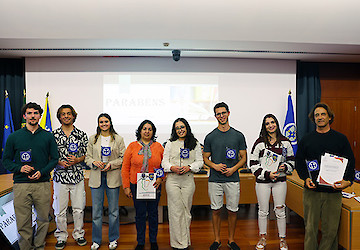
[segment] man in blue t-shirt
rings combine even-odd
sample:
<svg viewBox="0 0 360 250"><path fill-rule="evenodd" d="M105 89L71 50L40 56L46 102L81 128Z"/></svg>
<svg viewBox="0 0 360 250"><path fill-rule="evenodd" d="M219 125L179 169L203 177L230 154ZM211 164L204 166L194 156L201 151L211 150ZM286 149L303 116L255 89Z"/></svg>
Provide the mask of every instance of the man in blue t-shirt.
<svg viewBox="0 0 360 250"><path fill-rule="evenodd" d="M220 236L220 226L221 222L220 215L220 210L223 205L223 198L224 192L226 197L226 207L228 211L229 237L227 246L231 249L235 250L240 249L234 240L238 207L240 195L240 186L238 169L244 166L247 160L246 143L244 135L230 126L228 120L230 113L227 103L222 102L215 105L214 110L215 116L218 121L218 127L206 136L204 144L203 156L205 164L210 167L210 173L208 187L209 196L211 203L211 207L213 214L212 220L215 240L210 247L210 250L214 250L219 249L221 245Z"/></svg>

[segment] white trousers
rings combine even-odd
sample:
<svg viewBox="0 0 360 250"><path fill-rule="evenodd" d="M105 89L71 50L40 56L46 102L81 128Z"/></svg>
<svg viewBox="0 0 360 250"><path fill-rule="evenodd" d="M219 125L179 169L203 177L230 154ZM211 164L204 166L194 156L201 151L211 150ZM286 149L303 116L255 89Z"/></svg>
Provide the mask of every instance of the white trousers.
<svg viewBox="0 0 360 250"><path fill-rule="evenodd" d="M74 227L72 234L73 238L77 239L84 236L85 232L83 228L83 222L85 203L85 195L84 180L75 185L71 184L62 184L57 182L53 182L54 191L53 200L53 206L54 212L57 228L54 234L57 240L66 241L68 237L67 226L67 217L66 213L68 208L69 196L70 195L71 204L73 213Z"/></svg>
<svg viewBox="0 0 360 250"><path fill-rule="evenodd" d="M256 183L255 187L259 206L258 216L259 234L267 234L267 219L269 212L269 206L270 196L272 192L274 205L274 210L277 220L277 222L279 237L286 237L286 216L285 207L286 209L285 203L287 188L286 182L278 182L274 183Z"/></svg>
<svg viewBox="0 0 360 250"><path fill-rule="evenodd" d="M168 207L169 220L170 242L171 247L176 248L186 248L191 245L190 234L191 215L190 211L192 206L193 195L195 191L195 185L193 173L187 173L183 175L178 175L174 173L170 173L167 177L166 182L167 201Z"/></svg>

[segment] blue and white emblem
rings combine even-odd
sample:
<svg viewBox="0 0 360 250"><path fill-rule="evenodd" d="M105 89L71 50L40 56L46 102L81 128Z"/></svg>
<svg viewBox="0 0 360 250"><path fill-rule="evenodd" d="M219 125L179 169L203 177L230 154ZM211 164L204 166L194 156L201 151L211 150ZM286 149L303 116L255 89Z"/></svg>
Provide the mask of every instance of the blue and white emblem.
<svg viewBox="0 0 360 250"><path fill-rule="evenodd" d="M77 143L70 143L68 149L69 152L72 153L76 153L78 151L78 147Z"/></svg>
<svg viewBox="0 0 360 250"><path fill-rule="evenodd" d="M111 148L109 147L101 147L101 152L102 156L110 156L111 154Z"/></svg>
<svg viewBox="0 0 360 250"><path fill-rule="evenodd" d="M31 162L32 158L31 157L31 152L30 150L28 151L21 151L20 154L20 158L21 162Z"/></svg>
<svg viewBox="0 0 360 250"><path fill-rule="evenodd" d="M282 156L285 157L287 156L287 148L283 147L282 150Z"/></svg>
<svg viewBox="0 0 360 250"><path fill-rule="evenodd" d="M229 159L236 159L236 150L228 148L226 150L226 158Z"/></svg>
<svg viewBox="0 0 360 250"><path fill-rule="evenodd" d="M156 177L159 178L163 177L164 176L164 172L163 168L157 168L159 169L155 169Z"/></svg>
<svg viewBox="0 0 360 250"><path fill-rule="evenodd" d="M306 164L307 162L307 167L309 171L314 171L319 170L319 164L317 160L312 160L314 161L307 161Z"/></svg>
<svg viewBox="0 0 360 250"><path fill-rule="evenodd" d="M359 182L360 182L360 171L355 170L355 180Z"/></svg>
<svg viewBox="0 0 360 250"><path fill-rule="evenodd" d="M284 127L283 132L284 136L288 138L290 141L292 145L298 144L297 143L296 132L296 128L295 123L289 123Z"/></svg>
<svg viewBox="0 0 360 250"><path fill-rule="evenodd" d="M180 148L180 157L183 159L188 159L189 157L189 153L190 155L189 149L185 148L184 149Z"/></svg>

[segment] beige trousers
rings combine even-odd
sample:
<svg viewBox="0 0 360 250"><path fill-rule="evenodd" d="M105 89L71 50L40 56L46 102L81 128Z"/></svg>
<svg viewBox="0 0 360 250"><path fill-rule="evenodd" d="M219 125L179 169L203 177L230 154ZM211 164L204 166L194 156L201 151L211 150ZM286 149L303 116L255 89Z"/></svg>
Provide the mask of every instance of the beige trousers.
<svg viewBox="0 0 360 250"><path fill-rule="evenodd" d="M176 248L186 248L191 245L190 236L191 213L190 212L192 206L192 202L193 196L195 189L195 185L193 173L187 173L183 175L178 175L174 173L168 173L166 181L166 186L169 220L170 242L171 247Z"/></svg>
<svg viewBox="0 0 360 250"><path fill-rule="evenodd" d="M21 250L38 249L44 249L45 243L45 237L46 237L49 225L49 215L51 199L51 186L50 182L42 182L38 183L15 183L13 187L14 199L14 206L16 218L18 233L20 234L19 245ZM37 229L34 238L34 245L32 245L33 232L32 225L32 206L33 204L37 214Z"/></svg>

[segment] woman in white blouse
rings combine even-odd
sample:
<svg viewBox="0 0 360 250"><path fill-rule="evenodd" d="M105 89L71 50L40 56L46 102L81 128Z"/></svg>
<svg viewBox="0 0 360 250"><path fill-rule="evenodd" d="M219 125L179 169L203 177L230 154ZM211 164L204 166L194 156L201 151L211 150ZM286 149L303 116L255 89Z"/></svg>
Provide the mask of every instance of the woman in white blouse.
<svg viewBox="0 0 360 250"><path fill-rule="evenodd" d="M166 186L169 220L170 242L171 246L175 249L187 249L191 245L190 238L191 209L193 196L195 190L194 173L199 171L203 165L203 161L202 152L200 144L194 136L188 123L184 118L178 118L173 122L171 137L167 142L165 148L162 163L165 172L168 172L166 180Z"/></svg>

